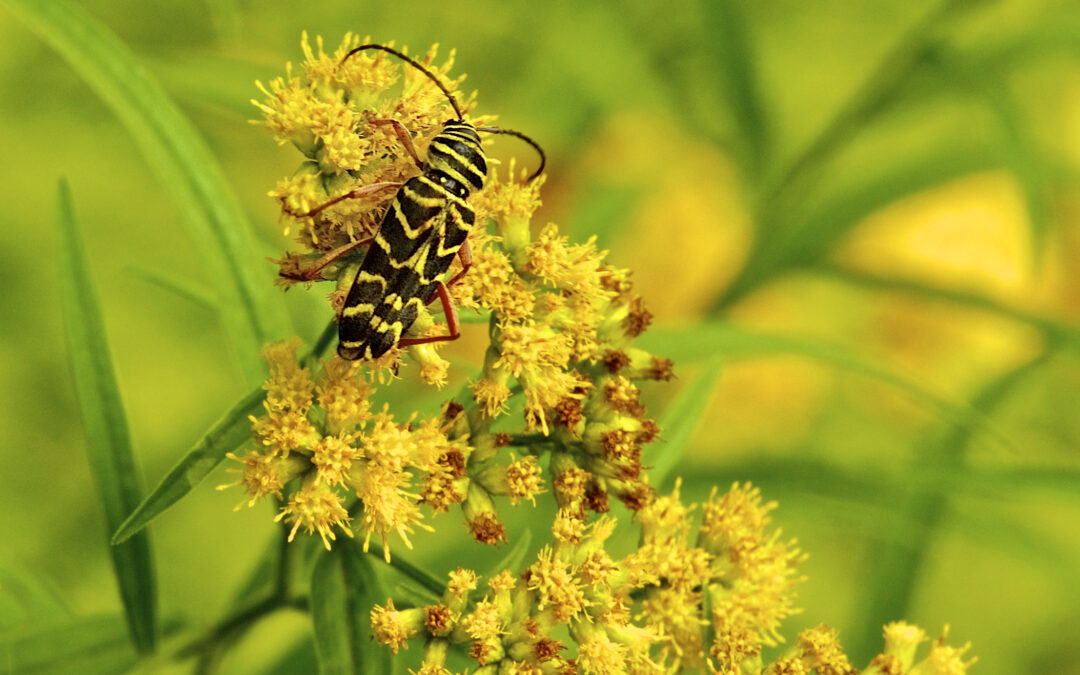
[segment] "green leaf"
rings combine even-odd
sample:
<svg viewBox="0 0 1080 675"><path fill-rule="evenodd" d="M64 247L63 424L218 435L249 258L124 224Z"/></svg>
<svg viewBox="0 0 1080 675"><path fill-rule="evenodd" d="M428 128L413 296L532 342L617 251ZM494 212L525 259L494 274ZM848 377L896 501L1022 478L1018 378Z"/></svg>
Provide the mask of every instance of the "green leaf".
<svg viewBox="0 0 1080 675"><path fill-rule="evenodd" d="M217 311L217 299L211 290L200 284L167 273L159 269L142 266L128 266L125 271L142 280L171 292L176 295L204 308Z"/></svg>
<svg viewBox="0 0 1080 675"><path fill-rule="evenodd" d="M269 675L295 675L299 673L308 673L313 670L317 661L314 642L305 635L271 666L264 671Z"/></svg>
<svg viewBox="0 0 1080 675"><path fill-rule="evenodd" d="M251 391L210 428L195 445L169 472L146 499L142 501L113 534L114 545L123 542L144 528L155 518L183 497L212 471L225 457L226 453L234 451L251 438L251 423L248 415L256 415L261 411L266 392L260 387Z"/></svg>
<svg viewBox="0 0 1080 675"><path fill-rule="evenodd" d="M1008 82L1000 73L976 61L963 59L958 55L942 49L935 62L944 73L947 86L966 89L985 106L997 121L1005 165L1013 172L1023 190L1027 208L1036 260L1043 249L1050 223L1046 187L1048 183L1049 167L1040 156L1037 142L1028 131L1029 125L1025 119L1019 103L1011 93Z"/></svg>
<svg viewBox="0 0 1080 675"><path fill-rule="evenodd" d="M22 569L8 562L0 561L0 632L6 631L18 626L38 625L45 622L70 617L70 611L55 589L33 571Z"/></svg>
<svg viewBox="0 0 1080 675"><path fill-rule="evenodd" d="M251 384L260 380L265 369L257 357L263 344L291 333L284 309L273 294L271 270L252 252L257 250L251 229L214 156L192 125L120 40L79 5L69 0L3 0L16 16L58 52L115 113L134 138L158 178L177 203L205 265L206 273L220 293L219 304L221 321L243 371Z"/></svg>
<svg viewBox="0 0 1080 675"><path fill-rule="evenodd" d="M526 528L517 539L517 541L508 553L499 561L495 565L491 566L484 576L489 579L498 574L504 570L509 570L515 574L520 570L530 547L532 536L532 530Z"/></svg>
<svg viewBox="0 0 1080 675"><path fill-rule="evenodd" d="M77 673L81 675L125 673L137 663L137 656L129 641L124 619L118 616L77 618L40 629L0 634L0 660L6 673L32 673L36 675Z"/></svg>
<svg viewBox="0 0 1080 675"><path fill-rule="evenodd" d="M649 473L651 483L659 487L666 485L671 474L684 454L695 429L704 412L722 371L722 359L717 355L706 360L701 372L687 385L682 389L666 411L660 423L661 438L651 446L644 463L653 467Z"/></svg>
<svg viewBox="0 0 1080 675"><path fill-rule="evenodd" d="M438 578L429 572L410 562L400 554L394 554L386 564L414 582L421 588L432 596L438 598L445 592L446 584ZM385 560L383 548L377 543L372 542L369 549L371 555L381 560ZM368 555L367 553L363 553L362 544L358 542L354 545L359 554Z"/></svg>
<svg viewBox="0 0 1080 675"><path fill-rule="evenodd" d="M782 223L771 221L760 229L766 234L758 238L745 265L731 284L713 303L710 313L717 314L751 292L785 272L816 264L835 249L838 242L869 215L900 199L935 187L953 179L979 171L998 167L1000 163L987 152L954 143L947 147L935 147L930 152L899 161L893 156L890 166L876 167L874 172L851 177L851 184L833 190L815 206L802 208L813 208L809 214L784 212Z"/></svg>
<svg viewBox="0 0 1080 675"><path fill-rule="evenodd" d="M141 489L124 410L106 341L105 327L93 288L81 240L74 217L71 196L66 182L61 182L59 191L60 213L60 265L61 305L73 377L85 429L90 467L104 511L107 531L113 531L141 500ZM150 543L145 534L110 549L115 574L127 617L132 640L138 651L146 653L153 651L157 633L155 576Z"/></svg>
<svg viewBox="0 0 1080 675"><path fill-rule="evenodd" d="M359 673L352 650L353 636L352 616L349 610L348 588L341 555L325 551L318 559L313 569L311 583L311 610L319 671L322 675Z"/></svg>
<svg viewBox="0 0 1080 675"><path fill-rule="evenodd" d="M733 0L705 0L699 4L704 16L704 28L709 34L702 42L713 62L713 71L719 74L726 88L724 100L732 107L733 117L737 124L742 147L742 159L751 174L756 175L767 164L771 149L766 110L762 103L753 66L758 61L754 55L745 15L740 2Z"/></svg>
<svg viewBox="0 0 1080 675"><path fill-rule="evenodd" d="M385 603L388 596L372 564L372 556L364 554L356 547L349 546L342 549L343 562L346 581L350 592L349 601L353 631L352 640L358 673L379 673L390 675L394 672L394 660L389 649L375 640L370 618L370 612L375 605Z"/></svg>
<svg viewBox="0 0 1080 675"><path fill-rule="evenodd" d="M918 587L926 558L932 554L932 548L938 532L951 515L952 491L936 482L914 481L907 494L893 508L915 526L914 532L906 531L887 532L885 544L875 548L865 585L864 616L859 624L863 629L853 642L854 647L869 655L880 636L880 629L870 631L869 625L879 626L898 617L906 616ZM938 442L927 447L915 461L926 465L926 469L934 468L959 474L964 472L965 457L974 437L974 430L968 427L950 426L942 429ZM986 384L971 401L973 407L989 415L1024 381L1043 367L1050 356L1050 352L1044 352L1029 361L996 377Z"/></svg>
<svg viewBox="0 0 1080 675"><path fill-rule="evenodd" d="M815 273L820 273L850 284L871 290L902 293L935 301L953 303L996 314L1008 319L1029 325L1042 333L1048 338L1075 352L1080 354L1080 328L1061 321L1053 317L1034 313L1024 309L1003 304L991 298L968 291L951 289L932 285L913 279L870 274L862 271L831 264L822 264L811 269Z"/></svg>
<svg viewBox="0 0 1080 675"><path fill-rule="evenodd" d="M843 346L800 335L787 335L741 328L729 322L712 319L695 326L654 326L639 338L640 346L646 350L663 353L677 362L700 361L719 355L729 360L767 357L781 355L800 356L879 381L903 392L933 410L943 418L961 427L979 427L985 432L993 429L985 415L968 406L957 404L932 391L928 386L912 378L861 356Z"/></svg>

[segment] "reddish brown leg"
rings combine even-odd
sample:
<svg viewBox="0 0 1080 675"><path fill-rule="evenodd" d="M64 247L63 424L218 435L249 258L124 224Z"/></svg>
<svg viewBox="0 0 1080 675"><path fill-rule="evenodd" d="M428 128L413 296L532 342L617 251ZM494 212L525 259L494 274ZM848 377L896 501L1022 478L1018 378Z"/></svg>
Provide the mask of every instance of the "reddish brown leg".
<svg viewBox="0 0 1080 675"><path fill-rule="evenodd" d="M328 207L345 200L357 198L380 191L392 188L397 189L401 187L403 183L393 182L380 182L357 188L351 191L330 200L306 212L300 213L289 211L286 207L285 212L289 215L298 218L312 217Z"/></svg>
<svg viewBox="0 0 1080 675"><path fill-rule="evenodd" d="M412 141L411 135L404 125L400 122L394 119L372 119L368 122L378 126L391 125L396 136L422 172L424 169L424 164L419 158Z"/></svg>
<svg viewBox="0 0 1080 675"><path fill-rule="evenodd" d="M320 272L328 265L359 247L372 241L375 237L367 237L339 247L325 254L308 267L292 272L281 271L280 276L298 281L319 281L324 280Z"/></svg>
<svg viewBox="0 0 1080 675"><path fill-rule="evenodd" d="M403 338L398 341L399 347L404 347L428 343L457 340L460 336L458 317L456 307L449 295L446 285L440 281L436 287L436 293L441 301L449 332L448 336L446 335L412 338Z"/></svg>
<svg viewBox="0 0 1080 675"><path fill-rule="evenodd" d="M467 238L459 249L458 255L462 265L462 269L445 285L449 286L452 285L467 273L472 264L471 248L470 247Z"/></svg>

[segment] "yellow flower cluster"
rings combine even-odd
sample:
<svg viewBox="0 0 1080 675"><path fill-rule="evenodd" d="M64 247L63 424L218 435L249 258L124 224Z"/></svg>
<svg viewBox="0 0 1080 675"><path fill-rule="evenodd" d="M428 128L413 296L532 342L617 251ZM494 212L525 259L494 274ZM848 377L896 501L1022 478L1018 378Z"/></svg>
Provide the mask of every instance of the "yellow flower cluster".
<svg viewBox="0 0 1080 675"><path fill-rule="evenodd" d="M362 376L360 365L335 357L322 363L317 379L296 358L299 340L295 339L266 346L264 353L270 373L266 383L265 415L251 418L256 448L242 458L230 455L243 465L237 485L243 486L249 495L248 506L269 495L281 499L286 484L296 481L276 519L291 523L290 541L299 529L319 533L328 549L339 531L353 536L353 516L347 507L350 494L356 496L359 522L354 527L365 536L365 551L373 534L379 536L389 559L388 535L395 533L411 548L409 535L422 524L421 502L427 502L437 511L464 499L464 492L457 485L455 467L464 465L469 449L463 438L450 439L447 434L453 420L445 416L418 422L398 423L386 409L371 412L372 375ZM414 484L414 473L422 477ZM447 414L460 415L459 409Z"/></svg>
<svg viewBox="0 0 1080 675"><path fill-rule="evenodd" d="M409 546L412 533L423 525L422 504L438 514L459 505L473 540L490 545L509 540L497 500L532 504L549 489L558 508L551 526L552 540L524 570L504 570L490 577L484 596L474 597L480 579L470 570L456 569L437 604L397 609L392 598L369 613L375 637L395 653L416 639L425 645L420 675L445 674L450 647L462 646L478 665L477 673L662 673L692 670L729 674L855 673L833 633L827 626L803 632L788 650L767 664L761 652L781 644L780 623L793 613L801 551L769 528L774 503L764 502L757 488L739 484L699 505L682 503L679 483L670 495L658 495L649 483L642 450L661 433L642 405L639 385L672 378L672 364L632 345L652 319L625 270L611 266L593 240L573 244L554 224L532 227L544 178L527 182L511 161L507 179L488 175L484 189L469 196L478 222L470 236L474 264L448 289L458 308L490 314L483 369L437 418L418 420L411 410L395 419L387 407L373 413L370 398L380 373L395 372L401 352L395 349L366 367L335 358L324 362L315 378L296 358L297 341L267 346L266 414L252 420L257 449L238 459L249 505L268 495L285 502L278 516L296 531L318 532L328 548L338 531L380 537L389 560L388 536L395 532ZM407 133L420 154L452 113L444 95L416 69L402 68L381 52L365 52L341 61L361 41L350 34L331 55L304 39L303 75L287 74L264 87L264 123L282 143L291 142L306 157L299 171L274 190L289 226L297 226L304 251L280 260L283 272L294 272L372 234L393 194L379 184L398 183L418 172L400 137ZM964 672L972 663L940 639L922 662L914 660L923 631L903 623L886 626L886 648L864 673L925 675ZM606 549L617 524L608 514L612 495L632 511L642 533L636 550L615 557ZM443 386L449 365L428 343L404 349L419 364L422 381ZM323 277L340 282L330 302L339 311L356 256L318 265ZM421 60L455 94L464 77L448 77L453 58L436 67L434 47ZM421 311L409 335L442 332L428 313ZM512 432L494 430L498 417L515 410ZM474 107L475 95L463 100L462 110ZM455 260L446 278L463 271Z"/></svg>
<svg viewBox="0 0 1080 675"><path fill-rule="evenodd" d="M477 673L580 673L585 675L654 674L690 671L729 675L855 674L833 631L825 625L800 633L794 645L769 664L762 660L762 648L783 640L777 631L779 620L793 613L795 567L804 557L792 542L781 543L777 532L767 532L772 503L762 503L758 489L736 483L723 497L710 496L700 527L692 528L689 516L696 506L681 503L678 485L671 495L659 496L637 514L642 526L642 541L636 551L616 561L604 547L615 529L615 520L606 516L592 522L578 540L544 547L522 574L506 569L491 577L488 593L478 599L469 596L478 587L476 573L458 568L438 604L398 611L392 600L371 610L375 638L395 652L413 639L424 643L424 666L416 672L449 674L444 661L452 645L464 645L480 667ZM883 675L960 675L974 662L963 658L967 647L949 648L940 637L924 660L915 663L916 650L926 633L909 624L895 623L885 627L885 650L862 672ZM567 635L576 646L575 652L554 635Z"/></svg>
<svg viewBox="0 0 1080 675"><path fill-rule="evenodd" d="M262 124L272 132L279 143L292 143L306 158L293 176L282 179L270 194L280 202L287 231L296 228L299 241L309 252L289 255L281 262L283 270L296 270L322 253L374 234L391 191L364 192L365 188L385 182L400 183L419 171L403 147L391 120L407 129L418 152L422 155L431 139L439 132L442 122L456 116L445 98L422 73L405 67L383 52L360 52L343 61L349 50L367 41L348 33L333 53L327 54L319 37L313 50L305 33L301 42L306 59L298 75L287 65L285 76L258 85L266 99L251 101L263 114ZM420 59L460 99L463 111L473 107L474 96L462 97L457 90L464 77L453 79L446 76L453 64L453 54L439 66L434 63L438 47L433 47ZM329 268L326 278L335 278L340 269ZM338 199L331 205L312 214L313 209Z"/></svg>

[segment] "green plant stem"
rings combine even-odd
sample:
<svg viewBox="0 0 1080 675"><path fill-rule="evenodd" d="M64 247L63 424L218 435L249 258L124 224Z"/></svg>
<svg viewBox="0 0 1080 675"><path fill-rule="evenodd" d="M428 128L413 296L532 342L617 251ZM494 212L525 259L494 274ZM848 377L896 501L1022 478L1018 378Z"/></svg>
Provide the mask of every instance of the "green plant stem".
<svg viewBox="0 0 1080 675"><path fill-rule="evenodd" d="M798 202L800 193L812 184L826 164L877 116L903 88L922 62L938 47L943 35L943 25L957 14L987 0L944 0L911 28L879 62L855 93L809 145L773 180L767 183L755 200L759 235L747 263L733 282L714 299L708 312L714 315L722 312L772 276L777 270L762 270L759 260L767 243L775 238L772 231L783 227L791 205ZM787 222L796 222L788 217Z"/></svg>
<svg viewBox="0 0 1080 675"><path fill-rule="evenodd" d="M280 534L273 598L284 599L288 597L289 591L289 575L292 567L291 563L292 559L290 543L289 539L290 531L283 521L281 521Z"/></svg>
<svg viewBox="0 0 1080 675"><path fill-rule="evenodd" d="M387 565L401 573L438 597L442 596L447 586L432 574L411 563L399 554L394 554ZM383 549L377 542L371 542L368 554L375 556L379 559L385 561ZM363 552L363 544L357 540L354 544L362 554Z"/></svg>
<svg viewBox="0 0 1080 675"><path fill-rule="evenodd" d="M872 558L865 617L856 624L862 632L850 644L850 653L857 661L871 658L879 650L881 627L886 623L908 616L923 564L929 554L939 530L948 517L950 495L948 483L934 482L912 484L905 501L902 497L897 505L905 512L901 520L915 531L893 532ZM1044 366L1054 354L1056 345L1051 342L1039 355L989 381L972 400L971 406L987 416L1020 385ZM937 443L930 443L915 461L936 464L955 476L963 474L967 451L973 439L972 428L951 425L942 431Z"/></svg>
<svg viewBox="0 0 1080 675"><path fill-rule="evenodd" d="M857 286L880 291L902 293L957 304L992 313L1029 326L1039 331L1046 337L1073 351L1080 352L1080 328L1052 318L1005 305L979 294L959 290L947 289L929 285L916 280L872 274L831 264L815 266L811 271Z"/></svg>
<svg viewBox="0 0 1080 675"><path fill-rule="evenodd" d="M252 626L258 620L280 609L295 609L299 611L308 611L308 600L302 597L288 598L281 598L271 595L228 616L201 636L176 649L172 660L180 660L203 655L214 650L223 641L235 637Z"/></svg>
<svg viewBox="0 0 1080 675"><path fill-rule="evenodd" d="M334 338L337 334L337 322L331 319L322 331L307 355L303 359L305 363L316 360L324 356L332 343Z"/></svg>

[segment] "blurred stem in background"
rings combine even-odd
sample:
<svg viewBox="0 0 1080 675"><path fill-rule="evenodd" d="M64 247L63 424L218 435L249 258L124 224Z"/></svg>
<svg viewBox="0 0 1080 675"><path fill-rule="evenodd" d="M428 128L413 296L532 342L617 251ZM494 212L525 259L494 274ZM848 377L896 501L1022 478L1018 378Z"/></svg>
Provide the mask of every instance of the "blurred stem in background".
<svg viewBox="0 0 1080 675"><path fill-rule="evenodd" d="M950 26L967 12L992 0L944 0L906 32L870 73L856 92L806 148L772 177L767 176L753 191L757 194L752 200L756 223L756 236L746 263L734 280L713 300L709 313L719 314L774 277L795 265L813 264L816 252L787 246L792 232L804 226L800 205L833 158L899 96L912 77L948 38ZM746 72L735 78L741 85L733 88L735 105L742 128L750 142L750 157L768 157L767 136L761 131L769 121L757 119L764 114L761 104L754 98L753 72ZM725 58L725 63L732 67L753 62L750 53ZM728 8L724 16L713 17L718 21L731 21L735 0L726 0L718 4ZM747 175L752 176L758 173L752 162L747 168ZM818 242L818 250L827 251L826 242ZM744 38L731 45L746 47ZM749 70L744 66L735 72Z"/></svg>

